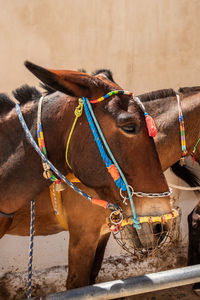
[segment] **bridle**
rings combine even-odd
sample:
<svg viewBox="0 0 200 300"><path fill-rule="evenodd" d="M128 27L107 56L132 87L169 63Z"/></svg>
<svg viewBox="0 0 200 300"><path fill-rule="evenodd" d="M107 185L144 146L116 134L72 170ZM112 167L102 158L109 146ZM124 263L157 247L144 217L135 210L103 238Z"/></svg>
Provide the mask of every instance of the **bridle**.
<svg viewBox="0 0 200 300"><path fill-rule="evenodd" d="M132 92L121 90L115 90L117 91L112 91L100 98L90 101L86 98L79 99L79 106L82 101L84 108L85 112L93 134L98 147L102 157L108 169L110 168L110 173L114 180L116 184L121 190L121 195L123 190L128 192L128 196L122 196L126 204L126 199L129 199L133 213L132 221L135 228L140 228L139 218L136 214L132 198L133 195L141 197L164 197L169 196L172 192L171 190L167 192L161 193L151 193L135 192L128 184L122 171L116 161L107 143L106 142L102 132L94 114L91 103L97 103L102 101L112 96L122 94L131 96L136 103L144 113L148 129L149 134L155 134L155 129L152 124L152 119L145 110L144 106L138 97L133 96ZM119 215L120 221L122 224L123 217L121 213L121 209L115 204L113 204L104 200L96 199L90 196L86 193L81 190L72 183L62 174L57 170L53 164L49 161L47 157L47 153L44 141L44 137L41 120L41 116L42 102L45 97L41 97L39 103L38 108L38 112L37 131L39 147L34 140L23 118L20 107L17 103L16 108L21 124L24 129L29 141L38 153L41 156L44 170L43 174L45 178L50 180L60 185L60 179L84 197L93 203L101 206L110 209ZM119 220L115 221L113 217L113 224L119 223ZM106 153L106 151L110 155L110 159ZM57 176L57 177L51 172L53 171ZM107 151L99 149L104 149L104 146ZM148 124L150 119L150 125Z"/></svg>

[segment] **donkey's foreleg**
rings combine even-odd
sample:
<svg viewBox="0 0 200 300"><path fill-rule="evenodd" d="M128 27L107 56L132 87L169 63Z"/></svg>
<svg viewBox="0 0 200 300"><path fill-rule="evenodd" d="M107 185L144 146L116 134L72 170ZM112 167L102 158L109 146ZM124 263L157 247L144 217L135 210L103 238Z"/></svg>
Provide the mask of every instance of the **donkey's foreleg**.
<svg viewBox="0 0 200 300"><path fill-rule="evenodd" d="M90 280L90 284L94 284L97 276L101 268L102 263L105 251L106 246L109 238L110 237L110 233L109 233L102 235L99 240L96 251L93 265Z"/></svg>
<svg viewBox="0 0 200 300"><path fill-rule="evenodd" d="M11 217L1 217L0 215L0 238L2 238L7 231L11 224L13 220L13 218Z"/></svg>
<svg viewBox="0 0 200 300"><path fill-rule="evenodd" d="M189 237L188 256L188 265L191 265L200 264L200 201L197 206L194 209L188 216ZM194 292L200 296L200 282L196 283L195 283L193 287Z"/></svg>
<svg viewBox="0 0 200 300"><path fill-rule="evenodd" d="M90 233L85 234L80 231L75 234L70 232L69 251L69 269L67 281L67 286L66 284L67 289L71 289L80 287L85 286L90 284L90 279L93 266L95 258L96 249L98 244L99 238L99 234L88 234Z"/></svg>

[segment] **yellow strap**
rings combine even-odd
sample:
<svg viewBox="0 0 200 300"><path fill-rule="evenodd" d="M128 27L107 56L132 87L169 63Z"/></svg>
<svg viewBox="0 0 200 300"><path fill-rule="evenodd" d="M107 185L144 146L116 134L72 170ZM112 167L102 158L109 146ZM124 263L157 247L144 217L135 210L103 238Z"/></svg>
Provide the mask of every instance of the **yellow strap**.
<svg viewBox="0 0 200 300"><path fill-rule="evenodd" d="M61 226L67 231L70 229L68 227L66 215L64 214L62 202L61 193L57 191L53 190L53 184L49 187L50 189L50 195L53 208L57 218ZM56 205L55 207L55 203L54 194L56 198Z"/></svg>
<svg viewBox="0 0 200 300"><path fill-rule="evenodd" d="M177 210L173 209L172 208L172 212L168 214L165 214L161 216L149 216L139 217L139 223L165 223L171 219L172 219L176 218L179 214ZM126 219L124 219L121 224L121 226L131 225L133 224L133 220L130 218Z"/></svg>
<svg viewBox="0 0 200 300"><path fill-rule="evenodd" d="M80 116L82 115L83 107L83 101L80 97L79 100L79 104L76 108L74 112L75 116L76 116L71 129L69 136L67 141L66 150L65 156L67 164L70 168L71 170L71 167L68 160L68 151L71 138L72 135L77 121Z"/></svg>
<svg viewBox="0 0 200 300"><path fill-rule="evenodd" d="M74 183L75 181L77 183L81 181L73 174L75 173L68 173L68 175L66 177L69 181Z"/></svg>
<svg viewBox="0 0 200 300"><path fill-rule="evenodd" d="M61 192L54 190L53 192L53 184L51 184L49 188L50 188L50 195L53 208L56 216L61 226L67 231L69 230L68 228L67 219L63 211L63 207L62 202ZM81 182L80 181L73 173L69 173L66 177L69 181L79 183L77 182ZM55 193L56 201L56 206L58 207L55 207L55 202L54 195Z"/></svg>

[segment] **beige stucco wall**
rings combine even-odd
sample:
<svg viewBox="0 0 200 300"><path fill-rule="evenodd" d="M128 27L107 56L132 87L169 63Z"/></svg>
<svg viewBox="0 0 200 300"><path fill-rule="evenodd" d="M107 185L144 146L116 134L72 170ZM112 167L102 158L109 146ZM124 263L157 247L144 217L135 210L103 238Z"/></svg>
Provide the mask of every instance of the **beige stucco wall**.
<svg viewBox="0 0 200 300"><path fill-rule="evenodd" d="M200 56L200 41L199 37L200 27L200 0L84 0L10 0L6 1L0 0L1 7L0 18L0 81L1 91L9 91L26 82L33 83L37 82L30 73L24 69L23 62L27 59L47 67L73 69L84 67L90 72L99 67L110 68L113 72L116 79L124 88L133 90L137 93L168 87L177 87L181 85L194 85L199 84L198 77L200 66L199 62Z"/></svg>
<svg viewBox="0 0 200 300"><path fill-rule="evenodd" d="M200 40L199 36L200 28L200 0L194 0L6 0L0 0L0 92L9 92L25 83L38 85L38 80L23 67L23 62L27 59L43 66L53 68L73 69L84 68L89 72L99 68L110 68L113 72L115 80L125 89L133 90L137 94L157 89L184 86L200 85ZM66 248L67 238L62 234L55 237L36 239L36 247L34 267L38 269L67 263ZM27 255L28 239L5 236L0 242L0 267L1 274L11 270L25 270L27 263ZM196 202L196 195L187 193L180 193L180 197L183 208L183 236L187 236L186 216ZM110 242L107 252L107 256L122 253ZM186 200L192 198L189 206ZM170 181L175 179L168 175Z"/></svg>

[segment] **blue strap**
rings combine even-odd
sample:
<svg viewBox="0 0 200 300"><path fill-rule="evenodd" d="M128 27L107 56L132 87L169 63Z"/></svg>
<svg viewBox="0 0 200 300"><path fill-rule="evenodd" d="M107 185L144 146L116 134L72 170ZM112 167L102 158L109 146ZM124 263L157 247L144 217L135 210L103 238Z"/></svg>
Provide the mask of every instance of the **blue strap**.
<svg viewBox="0 0 200 300"><path fill-rule="evenodd" d="M112 153L107 143L100 127L94 113L91 105L88 99L84 97L83 96L83 100L85 112L95 140L99 149L100 152L103 160L106 164L111 162L111 161L112 160L115 165L116 166L121 177L119 178L119 182L115 182L117 186L123 190L127 190L128 195L132 210L133 214L133 227L137 228L138 229L142 227L139 223L139 219L136 214L135 208L133 202L132 195L125 177L122 171ZM102 140L104 145L105 146L108 153L110 155L111 160L108 158L103 146L101 140ZM100 139L98 134L97 131L99 132L101 139L100 141Z"/></svg>
<svg viewBox="0 0 200 300"><path fill-rule="evenodd" d="M113 164L109 157L107 155L105 151L102 143L95 126L91 115L88 107L88 103L86 102L86 98L83 97L83 102L86 115L92 132L97 145L102 158L107 168L111 166ZM119 189L120 189L121 187L124 192L126 190L126 186L123 181L121 177L118 178L120 179L115 180L115 182Z"/></svg>

